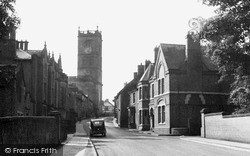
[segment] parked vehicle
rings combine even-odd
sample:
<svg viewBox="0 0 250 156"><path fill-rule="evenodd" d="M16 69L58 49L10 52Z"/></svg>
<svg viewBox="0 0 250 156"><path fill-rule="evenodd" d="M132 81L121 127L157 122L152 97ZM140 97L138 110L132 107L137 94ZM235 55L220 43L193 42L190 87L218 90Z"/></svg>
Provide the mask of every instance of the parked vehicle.
<svg viewBox="0 0 250 156"><path fill-rule="evenodd" d="M89 126L90 130L90 135L91 137L97 134L100 134L105 137L106 135L106 129L104 119L91 119L90 122L90 128Z"/></svg>

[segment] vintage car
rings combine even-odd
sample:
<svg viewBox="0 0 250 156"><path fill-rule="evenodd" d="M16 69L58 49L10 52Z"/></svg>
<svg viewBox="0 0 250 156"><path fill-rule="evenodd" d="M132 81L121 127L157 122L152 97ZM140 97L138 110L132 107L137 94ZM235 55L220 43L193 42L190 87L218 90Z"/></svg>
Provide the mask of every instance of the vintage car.
<svg viewBox="0 0 250 156"><path fill-rule="evenodd" d="M92 137L93 135L100 134L105 137L106 135L106 129L104 119L92 119L91 118L89 127L90 131L90 136Z"/></svg>

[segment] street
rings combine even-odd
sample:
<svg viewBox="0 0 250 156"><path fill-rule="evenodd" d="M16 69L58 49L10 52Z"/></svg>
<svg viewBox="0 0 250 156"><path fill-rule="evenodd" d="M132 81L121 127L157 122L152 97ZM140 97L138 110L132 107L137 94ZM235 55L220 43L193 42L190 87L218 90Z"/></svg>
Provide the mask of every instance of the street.
<svg viewBox="0 0 250 156"><path fill-rule="evenodd" d="M211 145L188 141L181 139L180 140L180 136L156 136L130 131L128 129L116 128L110 119L106 121L107 135L106 137L98 136L92 137L91 139L96 149L99 156L150 156L154 155L163 156L170 155L170 156L174 155L179 156L195 155L212 156L223 156L221 155L230 156L236 155L239 156L250 155L249 151L244 151L231 148L228 148Z"/></svg>

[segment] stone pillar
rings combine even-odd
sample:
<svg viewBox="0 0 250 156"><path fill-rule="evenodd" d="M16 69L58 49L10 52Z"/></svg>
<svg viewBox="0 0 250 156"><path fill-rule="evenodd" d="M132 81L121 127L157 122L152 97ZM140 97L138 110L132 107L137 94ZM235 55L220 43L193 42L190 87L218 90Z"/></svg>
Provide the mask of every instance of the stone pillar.
<svg viewBox="0 0 250 156"><path fill-rule="evenodd" d="M201 137L206 138L206 125L205 118L205 114L209 112L207 108L204 108L200 111L201 115Z"/></svg>
<svg viewBox="0 0 250 156"><path fill-rule="evenodd" d="M59 144L60 144L62 140L61 139L61 116L59 112L57 111L51 111L47 114L50 116L54 116L56 120L57 133L58 143Z"/></svg>

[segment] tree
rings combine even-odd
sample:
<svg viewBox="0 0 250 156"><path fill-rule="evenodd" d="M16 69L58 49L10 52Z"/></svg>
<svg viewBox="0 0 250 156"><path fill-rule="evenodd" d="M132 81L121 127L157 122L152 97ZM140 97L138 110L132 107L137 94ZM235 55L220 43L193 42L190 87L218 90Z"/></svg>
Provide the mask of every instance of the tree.
<svg viewBox="0 0 250 156"><path fill-rule="evenodd" d="M14 4L16 0L0 0L0 40L1 40L5 39L8 34L18 27L20 23L20 19L16 16L15 11L13 4Z"/></svg>
<svg viewBox="0 0 250 156"><path fill-rule="evenodd" d="M207 46L207 52L218 66L221 76L220 81L225 81L232 80L231 87L230 97L230 101L237 106L236 113L246 113L250 112L250 0L202 0L203 4L216 7L215 14L216 12L217 16L211 18L206 21L199 35L200 39L204 41Z"/></svg>

